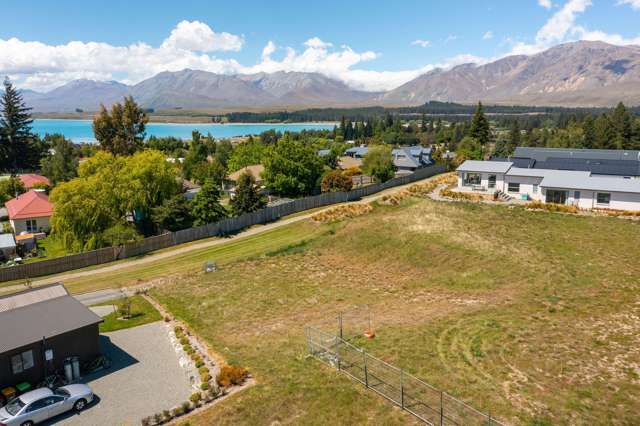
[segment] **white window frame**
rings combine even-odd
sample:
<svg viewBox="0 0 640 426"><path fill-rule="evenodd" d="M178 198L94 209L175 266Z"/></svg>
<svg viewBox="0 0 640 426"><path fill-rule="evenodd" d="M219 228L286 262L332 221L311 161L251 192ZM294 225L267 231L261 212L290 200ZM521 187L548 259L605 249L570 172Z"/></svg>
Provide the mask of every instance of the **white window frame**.
<svg viewBox="0 0 640 426"><path fill-rule="evenodd" d="M28 219L25 221L27 232L37 232L38 228L37 227L37 220L35 219Z"/></svg>
<svg viewBox="0 0 640 426"><path fill-rule="evenodd" d="M508 182L507 187L507 192L514 193L520 193L520 183L516 182ZM513 185L517 185L517 190L512 190L511 187Z"/></svg>

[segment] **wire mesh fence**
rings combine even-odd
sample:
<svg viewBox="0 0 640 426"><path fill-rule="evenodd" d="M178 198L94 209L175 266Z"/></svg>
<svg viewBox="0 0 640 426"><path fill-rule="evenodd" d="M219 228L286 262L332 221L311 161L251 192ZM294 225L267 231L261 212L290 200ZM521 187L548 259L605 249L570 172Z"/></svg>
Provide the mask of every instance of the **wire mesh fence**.
<svg viewBox="0 0 640 426"><path fill-rule="evenodd" d="M304 330L307 338L308 350L310 354L351 377L426 423L431 425L474 426L504 426L504 424L494 418L471 407L463 402L394 366L387 363L367 353L362 349L341 338L339 332L335 334L308 325ZM345 319L341 316L337 319Z"/></svg>

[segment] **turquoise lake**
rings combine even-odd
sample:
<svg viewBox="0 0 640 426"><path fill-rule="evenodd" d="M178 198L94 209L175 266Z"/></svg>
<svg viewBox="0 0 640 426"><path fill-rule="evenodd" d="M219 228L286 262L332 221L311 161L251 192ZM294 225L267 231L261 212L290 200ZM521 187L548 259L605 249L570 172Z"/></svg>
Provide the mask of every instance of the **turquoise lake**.
<svg viewBox="0 0 640 426"><path fill-rule="evenodd" d="M149 123L146 127L146 137L153 135L159 137L171 136L184 139L190 139L193 130L197 130L203 134L211 133L215 138L227 138L236 136L253 135L272 129L281 132L290 131L294 132L304 130L320 130L333 129L334 123L309 123L287 124L269 124L265 123L253 124L215 124L193 123L185 124L163 123ZM33 131L40 135L59 133L76 142L95 142L92 127L92 121L88 120L44 119L35 119L32 125Z"/></svg>

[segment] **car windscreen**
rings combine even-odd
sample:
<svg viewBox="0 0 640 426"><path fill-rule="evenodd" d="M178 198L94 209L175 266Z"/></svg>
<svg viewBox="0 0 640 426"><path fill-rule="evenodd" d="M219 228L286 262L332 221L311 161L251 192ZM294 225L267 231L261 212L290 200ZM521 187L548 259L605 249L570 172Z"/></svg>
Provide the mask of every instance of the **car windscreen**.
<svg viewBox="0 0 640 426"><path fill-rule="evenodd" d="M5 408L8 413L13 416L14 416L20 412L20 410L26 405L19 399L21 398L16 398L7 404Z"/></svg>
<svg viewBox="0 0 640 426"><path fill-rule="evenodd" d="M60 396L65 397L65 398L70 396L70 394L67 390L59 388L55 390L54 389L54 394Z"/></svg>

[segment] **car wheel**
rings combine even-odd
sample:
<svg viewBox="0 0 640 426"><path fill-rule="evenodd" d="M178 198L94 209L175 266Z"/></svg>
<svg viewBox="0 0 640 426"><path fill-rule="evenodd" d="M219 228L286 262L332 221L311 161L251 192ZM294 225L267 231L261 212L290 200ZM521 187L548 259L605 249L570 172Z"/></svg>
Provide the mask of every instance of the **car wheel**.
<svg viewBox="0 0 640 426"><path fill-rule="evenodd" d="M78 399L80 400L76 401L73 407L75 411L81 411L86 407L87 403L85 399Z"/></svg>
<svg viewBox="0 0 640 426"><path fill-rule="evenodd" d="M34 422L30 421L27 421L23 423L22 422L21 426L34 426Z"/></svg>

